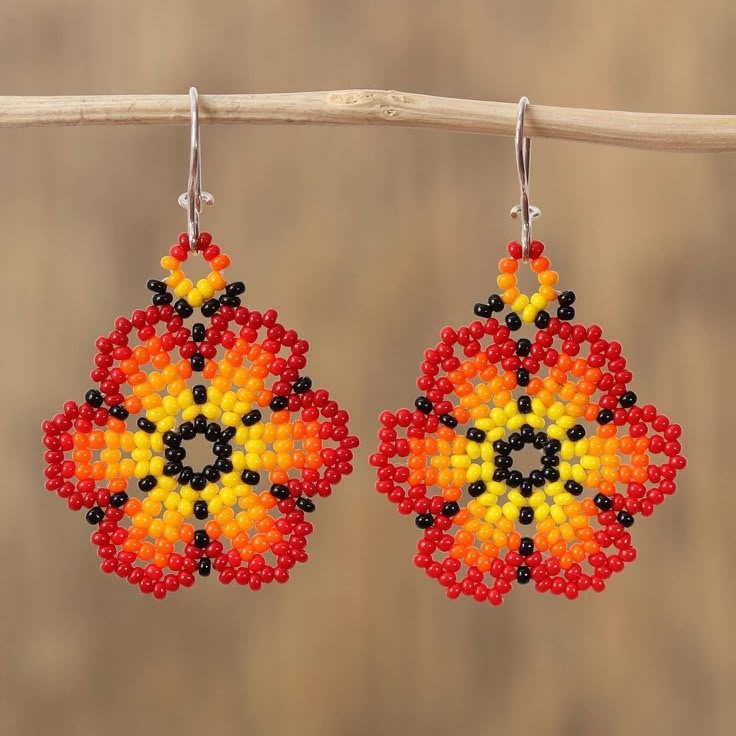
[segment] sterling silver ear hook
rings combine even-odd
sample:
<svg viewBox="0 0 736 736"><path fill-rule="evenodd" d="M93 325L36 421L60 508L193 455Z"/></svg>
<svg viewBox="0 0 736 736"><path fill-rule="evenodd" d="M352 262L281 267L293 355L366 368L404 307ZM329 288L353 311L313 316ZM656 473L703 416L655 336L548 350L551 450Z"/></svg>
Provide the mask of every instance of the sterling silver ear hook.
<svg viewBox="0 0 736 736"><path fill-rule="evenodd" d="M541 209L529 205L530 177L530 161L531 139L524 136L524 113L530 101L525 96L520 99L518 107L515 132L515 144L518 174L520 186L520 204L513 207L510 212L511 218L516 219L520 214L522 227L521 240L523 262L527 262L529 258L530 245L532 238L532 219L541 216Z"/></svg>
<svg viewBox="0 0 736 736"><path fill-rule="evenodd" d="M204 206L210 206L214 204L214 197L209 193L201 190L201 152L198 101L198 93L196 87L191 87L189 91L191 110L190 166L187 192L183 193L178 199L179 205L188 211L188 235L191 249L194 254L199 252L198 244L199 234L199 216Z"/></svg>

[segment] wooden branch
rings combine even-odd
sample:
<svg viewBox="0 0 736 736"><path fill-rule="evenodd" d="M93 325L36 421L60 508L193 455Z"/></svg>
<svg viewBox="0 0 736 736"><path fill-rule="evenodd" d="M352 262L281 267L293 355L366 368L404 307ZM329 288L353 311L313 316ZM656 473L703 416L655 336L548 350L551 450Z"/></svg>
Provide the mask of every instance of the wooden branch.
<svg viewBox="0 0 736 736"><path fill-rule="evenodd" d="M242 95L204 95L200 97L200 119L202 123L381 125L439 129L460 132L513 136L517 104L458 99L381 90L345 90L337 91ZM530 136L574 140L633 148L685 152L715 152L736 151L736 115L695 115L640 113L551 107L532 104L528 107L525 120L525 133ZM115 124L183 124L189 122L189 95L138 96L0 97L0 127Z"/></svg>

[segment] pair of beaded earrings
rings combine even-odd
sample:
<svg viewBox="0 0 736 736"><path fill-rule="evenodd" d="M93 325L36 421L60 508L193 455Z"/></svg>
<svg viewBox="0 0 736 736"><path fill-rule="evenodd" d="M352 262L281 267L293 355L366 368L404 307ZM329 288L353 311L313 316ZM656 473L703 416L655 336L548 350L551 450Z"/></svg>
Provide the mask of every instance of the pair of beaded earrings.
<svg viewBox="0 0 736 736"><path fill-rule="evenodd" d="M97 339L92 384L81 402L67 401L60 412L43 422L47 488L86 516L104 573L112 573L159 599L210 575L257 590L271 581L285 583L294 565L306 561L312 512L352 468L353 452L360 442L348 429L348 414L304 373L309 343L279 321L275 310L254 311L241 304L246 285L223 275L231 261L199 226L200 209L214 200L201 187L197 92L191 88L192 130L189 188L179 201L188 211L188 229L160 262L167 275L147 281L151 304L115 321L112 332ZM475 319L466 326L441 330L439 343L425 351L414 406L380 414L379 448L369 459L377 474L376 488L422 531L414 561L454 599L463 595L498 606L515 583L575 599L582 590L603 591L607 579L637 557L630 530L638 517L648 517L676 488L676 474L686 463L680 447L681 427L638 398L629 386L633 378L618 342L605 340L600 327L576 323L575 293L561 290L542 243L531 240L531 220L540 213L528 200L530 140L522 133L527 98L521 98L517 115L516 147L522 202L511 213L522 220L522 243L512 242L499 265L498 292L474 306ZM516 287L519 265L530 265L540 285L530 297ZM183 271L188 258L198 255L211 267L208 275L195 283ZM199 468L187 456L196 438L210 446L210 462ZM530 447L539 465L528 473L520 467L519 453Z"/></svg>

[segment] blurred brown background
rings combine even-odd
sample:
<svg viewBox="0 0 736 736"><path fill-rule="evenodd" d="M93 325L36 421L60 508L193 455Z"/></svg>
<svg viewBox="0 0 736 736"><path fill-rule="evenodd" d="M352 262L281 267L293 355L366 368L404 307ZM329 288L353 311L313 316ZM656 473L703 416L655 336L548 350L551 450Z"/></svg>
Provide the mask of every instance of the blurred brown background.
<svg viewBox="0 0 736 736"><path fill-rule="evenodd" d="M498 611L465 599L453 603L411 563L418 531L375 492L366 458L373 448L379 410L412 401L421 353L444 325L466 322L473 303L494 287L495 263L519 227L507 217L518 196L512 139L390 128L204 127L204 185L218 200L202 223L235 259L232 273L246 280L252 307L276 306L284 321L312 340L310 374L349 409L362 444L353 476L319 510L310 560L286 586L270 586L257 594L208 580L157 605L114 577L101 575L86 523L43 489L40 421L87 387L94 340L114 319L146 301L145 282L186 221L175 200L186 184L187 129L150 126L0 130L0 196L3 236L0 298L3 326L1 463L5 473L0 572L0 734L257 734L654 734L731 733L735 676L732 514L733 286L736 252L731 239L735 155L672 155L539 140L533 150L533 202L544 210L535 230L578 295L580 316L623 342L638 393L683 424L689 465L677 494L634 532L641 557L601 595L586 594L574 603L520 589ZM736 6L727 0L657 3L412 1L132 2L2 0L0 14L2 94L183 93L193 84L204 94L374 87L506 102L527 94L533 103L667 112L732 113L736 111Z"/></svg>

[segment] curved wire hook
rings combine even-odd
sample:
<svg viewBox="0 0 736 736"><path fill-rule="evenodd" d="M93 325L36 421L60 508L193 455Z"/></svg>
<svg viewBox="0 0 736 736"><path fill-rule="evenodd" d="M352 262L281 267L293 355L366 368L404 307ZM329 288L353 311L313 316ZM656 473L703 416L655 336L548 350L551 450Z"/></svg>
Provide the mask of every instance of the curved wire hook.
<svg viewBox="0 0 736 736"><path fill-rule="evenodd" d="M199 235L199 216L204 206L210 206L214 204L214 198L210 193L201 191L201 151L198 100L198 93L195 87L189 89L191 113L190 146L190 160L189 175L187 191L178 198L179 205L188 211L188 234L191 251L196 255L199 251L198 245Z"/></svg>
<svg viewBox="0 0 736 736"><path fill-rule="evenodd" d="M527 262L529 257L532 229L532 220L541 215L541 210L529 204L530 180L530 161L531 139L524 136L524 115L529 102L528 98L524 96L520 99L518 107L515 132L515 145L518 175L520 187L520 203L511 209L510 216L514 219L521 215L522 231L521 235L522 257L523 262Z"/></svg>

